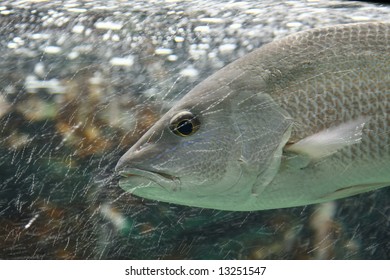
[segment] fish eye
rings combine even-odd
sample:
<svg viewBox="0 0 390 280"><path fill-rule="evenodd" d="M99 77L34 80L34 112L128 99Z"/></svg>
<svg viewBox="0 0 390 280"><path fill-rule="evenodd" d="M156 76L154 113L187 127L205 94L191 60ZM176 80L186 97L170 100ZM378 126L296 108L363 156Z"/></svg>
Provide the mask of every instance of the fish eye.
<svg viewBox="0 0 390 280"><path fill-rule="evenodd" d="M193 134L198 130L200 126L200 122L196 116L190 112L188 111L183 111L177 114L171 119L169 127L172 132L177 135L183 137L189 136Z"/></svg>

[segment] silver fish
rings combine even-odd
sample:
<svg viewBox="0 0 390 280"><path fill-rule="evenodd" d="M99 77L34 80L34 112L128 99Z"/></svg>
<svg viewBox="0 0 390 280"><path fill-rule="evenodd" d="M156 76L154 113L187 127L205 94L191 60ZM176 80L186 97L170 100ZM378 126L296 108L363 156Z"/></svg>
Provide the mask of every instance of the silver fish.
<svg viewBox="0 0 390 280"><path fill-rule="evenodd" d="M158 121L121 157L115 169L121 176L120 187L140 197L190 206L239 211L246 211L290 207L323 202L350 196L390 185L390 23L364 23L340 25L300 32L264 46L226 66L196 86L180 100Z"/></svg>

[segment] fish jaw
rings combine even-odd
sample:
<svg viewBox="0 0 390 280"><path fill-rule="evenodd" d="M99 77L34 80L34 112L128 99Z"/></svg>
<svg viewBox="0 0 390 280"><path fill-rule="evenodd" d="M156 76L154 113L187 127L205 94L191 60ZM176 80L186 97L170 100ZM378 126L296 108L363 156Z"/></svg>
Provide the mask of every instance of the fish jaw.
<svg viewBox="0 0 390 280"><path fill-rule="evenodd" d="M149 188L158 186L168 191L178 191L180 188L180 182L179 178L165 173L136 168L128 168L118 172L122 178L119 183L122 188L133 193L135 190L140 189Z"/></svg>
<svg viewBox="0 0 390 280"><path fill-rule="evenodd" d="M153 135L155 130L151 129L140 138L119 160L115 168L115 172L121 177L119 184L121 188L132 193L140 192L141 188L145 192L147 188L158 188L163 189L166 191L177 191L180 187L180 182L179 178L165 172L165 170L157 170L151 166L154 161L163 151L158 148L158 145L153 144L154 141L150 140Z"/></svg>

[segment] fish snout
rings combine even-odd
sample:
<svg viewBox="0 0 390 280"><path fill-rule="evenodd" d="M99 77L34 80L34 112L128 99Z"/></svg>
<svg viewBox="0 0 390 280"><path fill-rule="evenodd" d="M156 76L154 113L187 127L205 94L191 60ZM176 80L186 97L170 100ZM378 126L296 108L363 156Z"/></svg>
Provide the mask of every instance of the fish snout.
<svg viewBox="0 0 390 280"><path fill-rule="evenodd" d="M155 145L150 143L145 143L147 144L139 145L136 144L126 152L118 161L115 168L115 172L120 173L120 172L132 167L137 166L142 166L146 159L151 158L150 156L156 152Z"/></svg>
<svg viewBox="0 0 390 280"><path fill-rule="evenodd" d="M141 191L137 187L133 188L138 184L149 186L150 182L152 182L160 187L162 187L166 190L177 191L180 187L180 180L179 178L164 172L164 170L159 170L153 167L151 163L161 151L159 151L157 145L151 143L147 143L142 145L136 145L131 148L120 158L115 168L115 172L119 177L123 179L123 185L131 186L132 190L137 189L137 193ZM141 186L142 192L148 192L148 188Z"/></svg>

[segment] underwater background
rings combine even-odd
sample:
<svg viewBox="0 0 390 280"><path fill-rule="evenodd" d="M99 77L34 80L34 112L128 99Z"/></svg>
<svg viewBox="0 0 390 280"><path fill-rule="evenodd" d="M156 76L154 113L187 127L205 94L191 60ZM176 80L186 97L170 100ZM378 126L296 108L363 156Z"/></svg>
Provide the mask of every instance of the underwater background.
<svg viewBox="0 0 390 280"><path fill-rule="evenodd" d="M110 1L0 1L0 259L390 259L390 192L388 188L320 205L253 212L232 212L186 207L137 198L122 190L112 175L117 160L174 102L198 83L228 63L266 43L298 31L335 24L390 19L390 6L362 2L313 0L303 1L224 1L220 0Z"/></svg>

